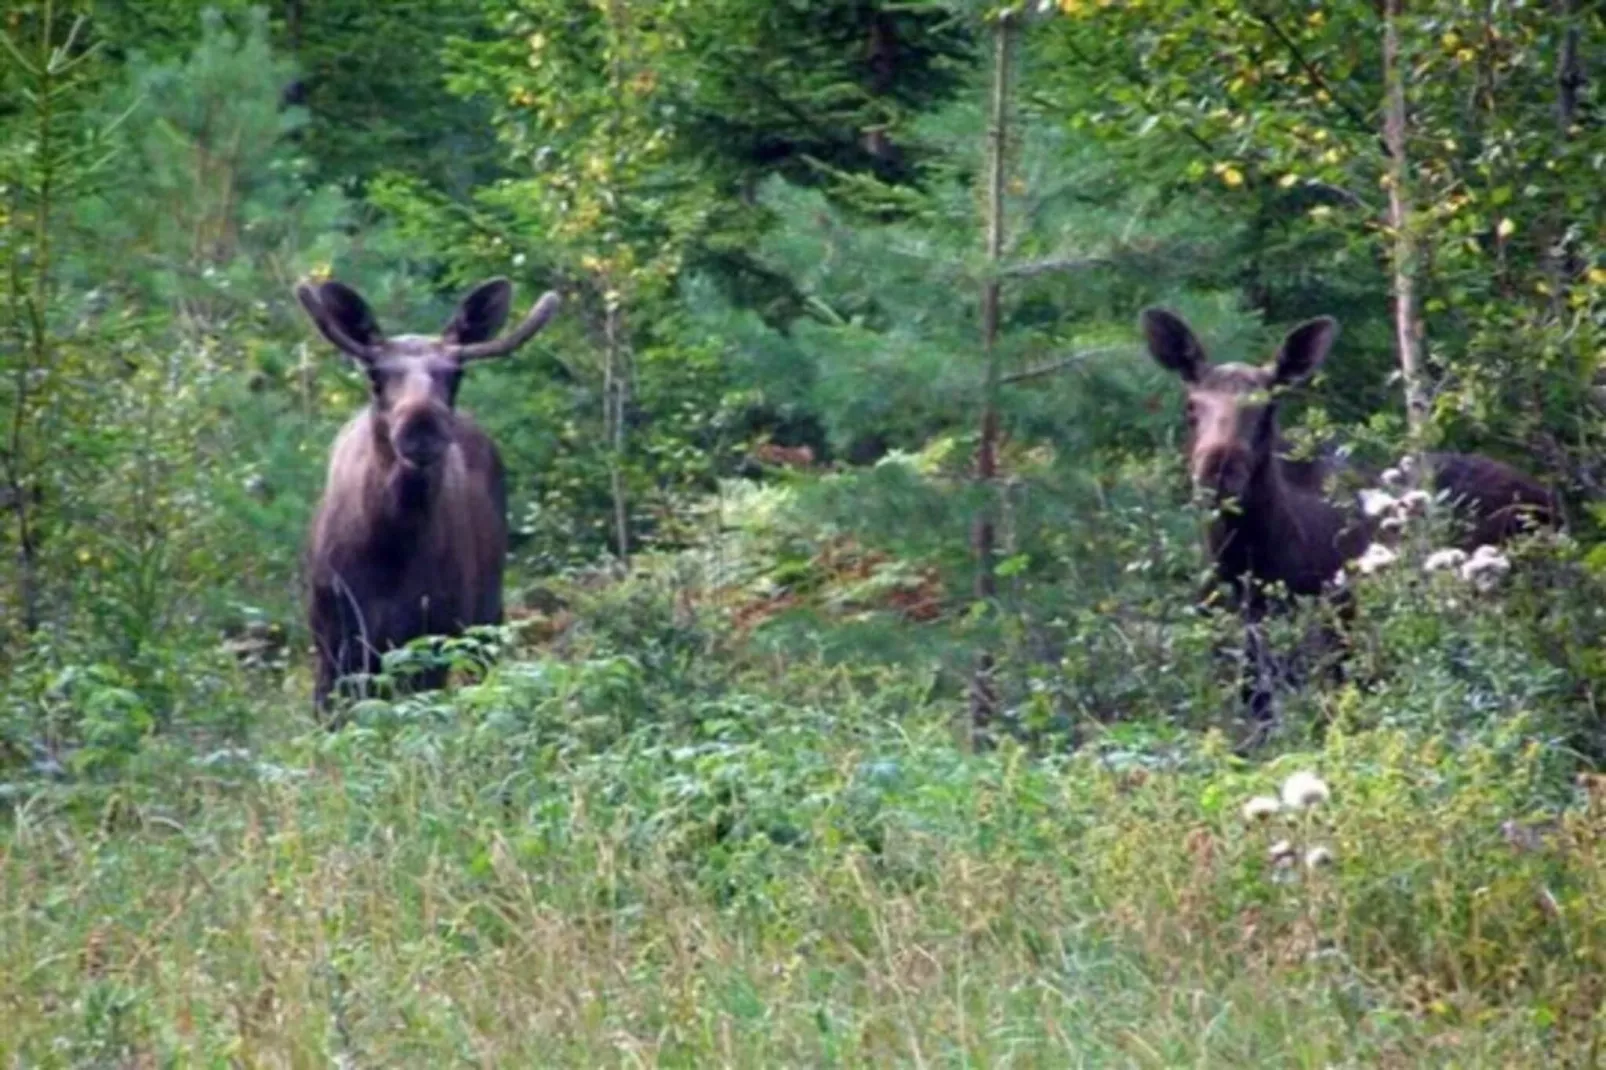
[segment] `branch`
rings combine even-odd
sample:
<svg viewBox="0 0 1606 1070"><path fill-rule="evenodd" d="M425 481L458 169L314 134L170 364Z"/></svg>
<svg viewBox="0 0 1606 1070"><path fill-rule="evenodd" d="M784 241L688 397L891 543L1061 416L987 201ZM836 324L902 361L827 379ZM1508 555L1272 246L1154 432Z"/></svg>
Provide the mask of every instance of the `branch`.
<svg viewBox="0 0 1606 1070"><path fill-rule="evenodd" d="M1211 142L1185 123L1168 123L1172 129L1193 141L1210 157L1215 157L1215 149ZM1117 66L1117 73L1131 84L1146 91L1153 89L1150 81L1140 68L1134 70L1130 64ZM1087 67L1093 66L1086 54L1068 36L1063 43L1078 62ZM1167 121L1173 117L1169 113L1150 104L1145 94L1142 104L1156 120Z"/></svg>
<svg viewBox="0 0 1606 1070"><path fill-rule="evenodd" d="M1060 272L1073 272L1091 268L1112 266L1113 261L1105 257L1083 257L1079 258L1055 258L1013 265L1003 268L999 274L1005 278L1030 278L1045 274Z"/></svg>
<svg viewBox="0 0 1606 1070"><path fill-rule="evenodd" d="M1047 364L1002 376L999 381L1001 385L1007 385L1053 374L1082 363L1094 357L1124 351L1124 347L1107 346L1078 352Z"/></svg>
<svg viewBox="0 0 1606 1070"><path fill-rule="evenodd" d="M1326 92L1334 103L1359 129L1371 134L1373 130L1371 123L1357 108L1343 99L1328 83L1319 70L1304 54L1297 43L1284 31L1274 18L1263 11L1258 4L1250 4L1251 9L1255 16L1284 46L1296 62L1312 80L1318 88Z"/></svg>

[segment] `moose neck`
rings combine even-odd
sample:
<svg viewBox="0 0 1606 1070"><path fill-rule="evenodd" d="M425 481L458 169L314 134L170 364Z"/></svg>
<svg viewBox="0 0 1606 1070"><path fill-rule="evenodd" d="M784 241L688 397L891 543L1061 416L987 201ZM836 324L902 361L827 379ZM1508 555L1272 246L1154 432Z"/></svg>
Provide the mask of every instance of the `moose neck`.
<svg viewBox="0 0 1606 1070"><path fill-rule="evenodd" d="M1292 491L1285 482L1273 457L1267 455L1256 463L1243 493L1233 509L1219 509L1211 530L1210 545L1219 569L1227 578L1236 579L1247 573L1262 574L1269 550L1277 547L1279 541L1294 537Z"/></svg>
<svg viewBox="0 0 1606 1070"><path fill-rule="evenodd" d="M440 480L441 465L425 469L406 465L398 461L392 467L387 481L385 509L388 521L394 526L417 527L428 517Z"/></svg>

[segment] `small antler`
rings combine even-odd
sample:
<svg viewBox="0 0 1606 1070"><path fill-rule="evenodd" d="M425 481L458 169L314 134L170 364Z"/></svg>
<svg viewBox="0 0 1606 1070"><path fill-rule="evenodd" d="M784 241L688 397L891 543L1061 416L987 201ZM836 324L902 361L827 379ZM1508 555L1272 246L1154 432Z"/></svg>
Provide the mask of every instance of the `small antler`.
<svg viewBox="0 0 1606 1070"><path fill-rule="evenodd" d="M548 291L538 300L522 323L512 331L500 337L483 342L451 347L449 351L460 363L505 356L513 352L533 338L550 321L561 301L555 292Z"/></svg>
<svg viewBox="0 0 1606 1070"><path fill-rule="evenodd" d="M347 333L330 313L313 285L303 281L295 285L295 293L299 301L321 333L335 346L365 365L372 364L379 354L380 347L359 343Z"/></svg>

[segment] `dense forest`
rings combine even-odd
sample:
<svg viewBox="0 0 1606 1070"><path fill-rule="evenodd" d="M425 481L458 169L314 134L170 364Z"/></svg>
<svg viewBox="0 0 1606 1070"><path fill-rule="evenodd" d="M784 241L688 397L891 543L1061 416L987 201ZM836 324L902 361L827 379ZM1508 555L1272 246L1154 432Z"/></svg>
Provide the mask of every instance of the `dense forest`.
<svg viewBox="0 0 1606 1070"><path fill-rule="evenodd" d="M219 0L3 0L0 19L0 1062L15 1066L776 1065L1595 1066L1606 1030L1606 728L1606 9L1585 0ZM508 538L498 622L408 642L315 712L308 541L337 433L386 386L373 354L410 332L471 346L554 292L558 311L518 352L463 368L457 402L495 442L506 472ZM1514 471L1555 519L1467 539L1450 484ZM1284 509L1237 576L1229 532L1251 531L1267 501Z"/></svg>

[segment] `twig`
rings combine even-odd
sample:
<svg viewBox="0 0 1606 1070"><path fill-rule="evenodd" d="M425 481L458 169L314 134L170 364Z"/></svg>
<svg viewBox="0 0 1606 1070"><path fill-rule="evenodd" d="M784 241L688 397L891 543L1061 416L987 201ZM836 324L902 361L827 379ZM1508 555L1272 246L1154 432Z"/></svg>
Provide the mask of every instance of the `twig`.
<svg viewBox="0 0 1606 1070"><path fill-rule="evenodd" d="M1374 133L1372 125L1365 115L1341 97L1328 83L1317 68L1304 54L1297 43L1286 33L1273 17L1261 9L1258 4L1251 4L1250 8L1256 17L1283 45L1295 61L1319 89L1326 92L1335 105L1360 129L1370 134ZM1389 146L1384 144L1384 152L1390 152Z"/></svg>
<svg viewBox="0 0 1606 1070"><path fill-rule="evenodd" d="M1123 351L1122 347L1111 346L1076 352L1056 361L1002 376L999 381L1001 385L1007 385L1053 374L1086 361L1095 357Z"/></svg>
<svg viewBox="0 0 1606 1070"><path fill-rule="evenodd" d="M1114 262L1105 257L1083 257L1079 258L1053 258L1005 267L1000 273L1004 278L1031 278L1044 274L1085 270L1090 268L1111 266Z"/></svg>

